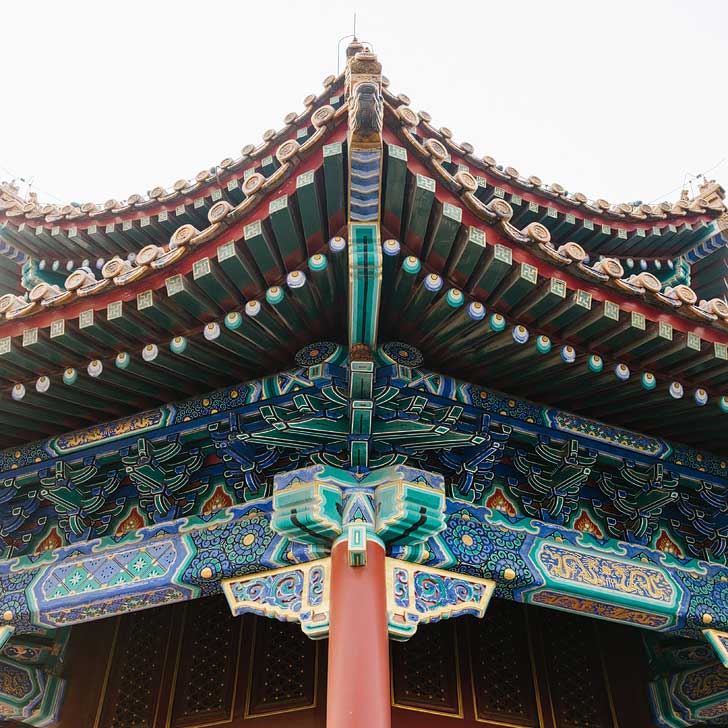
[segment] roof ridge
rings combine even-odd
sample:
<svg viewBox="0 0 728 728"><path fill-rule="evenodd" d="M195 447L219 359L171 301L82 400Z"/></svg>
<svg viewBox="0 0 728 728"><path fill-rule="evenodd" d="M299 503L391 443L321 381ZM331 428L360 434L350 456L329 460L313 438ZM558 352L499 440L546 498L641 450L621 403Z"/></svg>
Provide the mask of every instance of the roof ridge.
<svg viewBox="0 0 728 728"><path fill-rule="evenodd" d="M323 81L324 91L318 95L310 94L303 99L304 109L302 113L290 112L284 117L284 127L278 130L269 129L262 134L263 142L257 145L251 144L243 145L239 158L227 157L208 169L199 171L192 179L179 178L173 183L170 189L160 186L152 187L145 196L135 193L130 195L123 201L111 198L102 203L68 203L64 205L39 202L36 192L30 192L27 198L23 196L14 181L0 181L0 217L22 217L30 221L54 223L64 220L80 222L85 219L122 214L132 208L141 209L158 204L166 204L208 186L222 175L227 175L242 168L245 164L260 158L296 126L313 115L333 88L344 81L344 72L337 75L329 75Z"/></svg>
<svg viewBox="0 0 728 728"><path fill-rule="evenodd" d="M386 86L384 92L385 99L404 125L409 125L413 128L421 126L425 129L445 147L447 157L452 151L466 159L475 166L507 181L546 197L559 199L576 207L584 207L599 215L608 215L642 221L655 217L665 219L671 215L683 216L690 213L726 214L727 209L724 202L726 190L715 180L705 180L700 186L697 194L688 198L686 189L674 203L663 202L656 205L628 203L611 204L602 198L591 198L580 192L571 193L559 183L553 182L547 185L536 174L524 178L514 167L501 165L491 156L476 157L473 145L468 142L455 143L453 132L446 126L437 128L431 124L432 116L426 111L414 112L410 107L411 99L405 94L394 95Z"/></svg>

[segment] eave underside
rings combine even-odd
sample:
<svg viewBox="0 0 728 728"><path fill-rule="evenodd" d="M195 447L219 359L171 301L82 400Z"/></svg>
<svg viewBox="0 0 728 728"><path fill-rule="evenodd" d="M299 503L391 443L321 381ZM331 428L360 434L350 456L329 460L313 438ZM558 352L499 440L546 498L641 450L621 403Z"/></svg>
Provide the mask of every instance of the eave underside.
<svg viewBox="0 0 728 728"><path fill-rule="evenodd" d="M691 303L687 291L657 290L598 261L599 255L636 252L674 255L717 234L711 221L717 202L677 206L671 211L628 212L586 203L475 159L467 145L459 145L420 116L418 129L409 127L402 99L386 92L386 125L381 190L381 236L398 242L385 244L380 327L387 340L403 340L420 348L430 368L607 422L726 454L721 424L728 407L728 307ZM0 444L15 446L156 405L285 369L297 349L321 339L346 342L347 256L348 153L342 125L346 104L335 85L258 150L248 150L254 163L220 193L215 205L203 193L188 211L183 198L173 217L118 220L95 232L102 247L158 245L152 256L109 279L82 273L83 285L66 290L46 288L37 301L12 303L0 333ZM578 242L592 258L581 260L566 243ZM85 236L90 251L96 238ZM275 156L271 144L282 142Z"/></svg>

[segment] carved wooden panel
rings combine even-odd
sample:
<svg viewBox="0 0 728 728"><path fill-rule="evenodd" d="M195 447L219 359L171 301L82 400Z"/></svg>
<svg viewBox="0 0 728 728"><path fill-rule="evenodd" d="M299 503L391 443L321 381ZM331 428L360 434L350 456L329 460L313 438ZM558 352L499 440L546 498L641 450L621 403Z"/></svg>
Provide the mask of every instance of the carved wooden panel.
<svg viewBox="0 0 728 728"><path fill-rule="evenodd" d="M392 643L392 686L393 706L456 716L462 716L462 704L460 692L460 675L455 622L447 621L439 623L421 626L407 643Z"/></svg>
<svg viewBox="0 0 728 728"><path fill-rule="evenodd" d="M223 596L216 596L185 603L147 610L108 621L108 638L96 647L104 651L98 680L88 679L86 674L93 661L88 650L80 650L80 657L68 666L69 685L66 701L75 706L87 688L94 692L87 709L95 716L82 723L78 723L78 713L65 715L58 728L209 728L213 726L232 728L324 728L325 705L318 698L319 687L325 678L318 661L319 644L305 637L298 625L248 615L243 618L233 617ZM94 633L93 623L74 628L72 640L83 640L85 635Z"/></svg>
<svg viewBox="0 0 728 728"><path fill-rule="evenodd" d="M249 674L249 685L245 713L246 717L267 715L315 707L317 688L317 643L305 636L298 624L278 622L274 620L262 618L255 620L254 635L250 653Z"/></svg>
<svg viewBox="0 0 728 728"><path fill-rule="evenodd" d="M102 700L103 705L98 728L154 728L160 705L161 680L170 641L172 611L158 608L133 613L120 620L110 664L109 678Z"/></svg>
<svg viewBox="0 0 728 728"><path fill-rule="evenodd" d="M610 702L609 690L603 666L595 621L562 612L544 610L540 617L542 637L547 667L547 677L554 718L557 728L613 728L614 724Z"/></svg>
<svg viewBox="0 0 728 728"><path fill-rule="evenodd" d="M492 719L508 720L509 725L537 728L539 721L528 625L525 608L515 603L493 599L483 620L463 620L463 627L466 632L469 651L474 709L477 718L481 720Z"/></svg>
<svg viewBox="0 0 728 728"><path fill-rule="evenodd" d="M170 723L173 728L181 728L213 721L231 721L233 714L243 620L232 618L226 600L213 597L193 601L186 606L173 687L174 698Z"/></svg>

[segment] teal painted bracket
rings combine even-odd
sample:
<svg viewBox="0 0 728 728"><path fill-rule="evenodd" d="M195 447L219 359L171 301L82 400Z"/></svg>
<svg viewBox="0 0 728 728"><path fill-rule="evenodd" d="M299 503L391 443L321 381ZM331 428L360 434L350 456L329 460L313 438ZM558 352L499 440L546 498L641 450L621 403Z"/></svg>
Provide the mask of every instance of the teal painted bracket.
<svg viewBox="0 0 728 728"><path fill-rule="evenodd" d="M342 535L348 536L348 530L352 525L365 526L369 537L375 537L390 545L421 542L445 528L444 514L445 502L444 478L440 475L401 465L386 467L364 475L357 475L348 471L324 465L312 466L276 475L274 479L273 513L272 524L277 531L293 541L319 545L330 544Z"/></svg>
<svg viewBox="0 0 728 728"><path fill-rule="evenodd" d="M347 538L350 566L362 566L366 564L367 539L372 538L389 545L422 541L443 529L445 503L444 480L441 476L402 466L390 466L362 476L322 464L275 476L273 527L292 540L321 545L332 543L340 537Z"/></svg>
<svg viewBox="0 0 728 728"><path fill-rule="evenodd" d="M373 350L377 346L378 321L381 297L382 269L382 253L378 224L351 223L349 227L349 275L350 279L349 308L349 339L350 347L361 345Z"/></svg>
<svg viewBox="0 0 728 728"><path fill-rule="evenodd" d="M717 657L723 666L728 668L728 632L725 632L713 629L708 629L703 632L706 639L712 647Z"/></svg>

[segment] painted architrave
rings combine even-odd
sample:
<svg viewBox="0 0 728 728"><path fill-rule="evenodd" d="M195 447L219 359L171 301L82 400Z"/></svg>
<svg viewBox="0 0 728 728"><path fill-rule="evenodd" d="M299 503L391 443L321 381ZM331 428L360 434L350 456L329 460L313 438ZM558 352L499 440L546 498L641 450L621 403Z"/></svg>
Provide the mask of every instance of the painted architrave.
<svg viewBox="0 0 728 728"><path fill-rule="evenodd" d="M235 506L222 510L209 517L192 517L140 529L118 538L105 538L60 548L36 558L23 557L10 562L0 562L0 615L19 632L36 632L40 628L56 628L216 593L221 579L277 567L296 560L308 563L317 555L314 549L303 544L293 545L270 528L270 499L247 505Z"/></svg>
<svg viewBox="0 0 728 728"><path fill-rule="evenodd" d="M646 548L596 538L578 531L541 524L531 519L513 519L490 509L447 499L443 529L428 537L426 543L392 544L392 556L418 566L462 573L495 582L496 595L648 628L694 634L705 626L706 614L717 629L724 628L728 621L720 606L728 597L728 569L724 566L682 559ZM56 550L38 559L22 558L0 565L0 614L11 614L9 623L20 632L35 631L39 626L58 627L217 592L221 580L314 561L321 556L321 546L292 541L272 530L272 500L266 499L244 506L232 506L207 519L195 517L143 529L118 539L105 539ZM548 573L541 554L555 550L593 566L608 564L612 572L623 574L609 588L586 581L604 579L603 574L595 576L592 568ZM665 592L665 600L651 585L644 594L634 593L634 585L656 584Z"/></svg>
<svg viewBox="0 0 728 728"><path fill-rule="evenodd" d="M663 567L643 560L630 560L564 544L551 540L541 540L536 542L529 556L530 561L539 569L545 585L526 595L528 602L570 611L593 612L595 616L615 618L632 616L636 619L640 613L650 614L643 626L666 627L674 623L683 599L683 590Z"/></svg>
<svg viewBox="0 0 728 728"><path fill-rule="evenodd" d="M422 544L392 547L392 557L493 580L496 584L495 596L659 631L675 632L698 638L708 622L720 630L728 621L728 566L691 559L681 559L653 549L609 539L599 539L585 532L540 522L534 519L513 517L486 507L477 507L448 498L445 529Z"/></svg>

